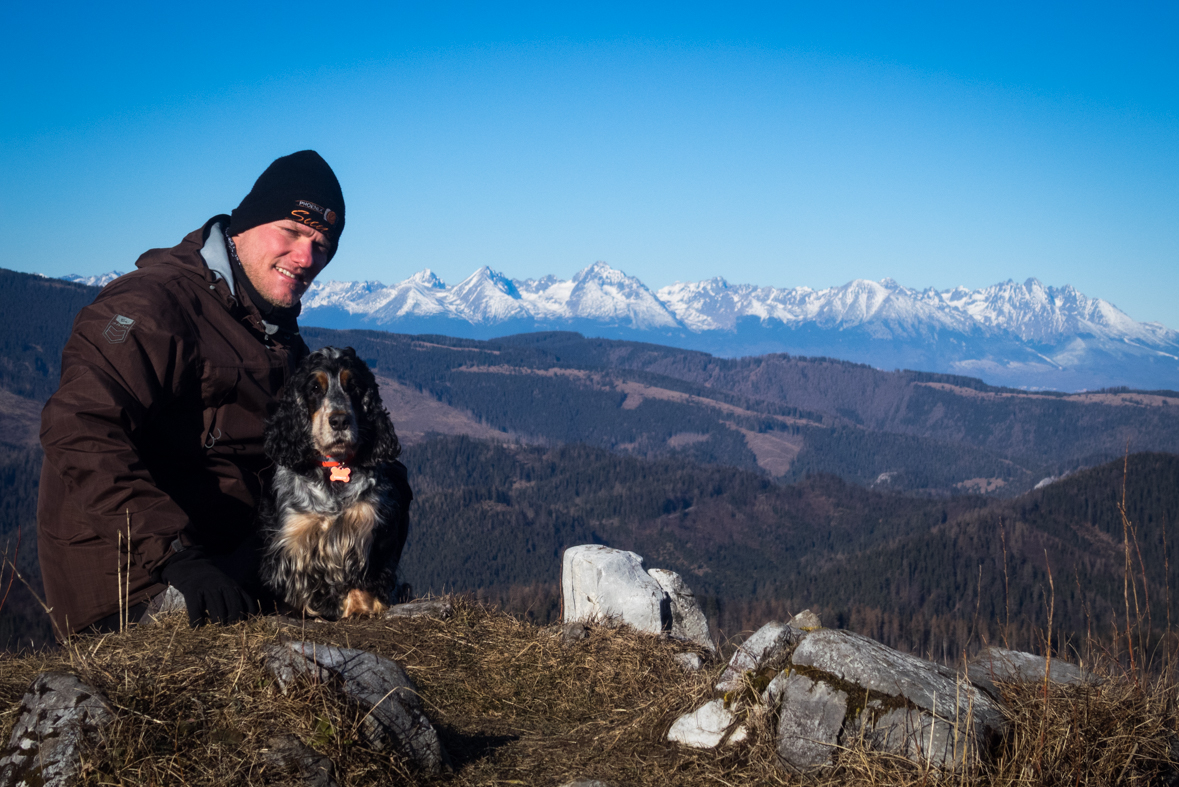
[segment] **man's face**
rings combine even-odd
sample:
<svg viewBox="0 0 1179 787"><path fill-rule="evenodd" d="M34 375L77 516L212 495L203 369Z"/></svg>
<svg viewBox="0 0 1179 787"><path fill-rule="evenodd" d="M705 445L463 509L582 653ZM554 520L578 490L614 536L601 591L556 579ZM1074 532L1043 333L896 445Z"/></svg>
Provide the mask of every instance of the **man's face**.
<svg viewBox="0 0 1179 787"><path fill-rule="evenodd" d="M282 220L256 226L232 237L242 266L254 287L264 299L275 306L288 307L296 305L313 280L326 265L330 247L323 234L292 220Z"/></svg>

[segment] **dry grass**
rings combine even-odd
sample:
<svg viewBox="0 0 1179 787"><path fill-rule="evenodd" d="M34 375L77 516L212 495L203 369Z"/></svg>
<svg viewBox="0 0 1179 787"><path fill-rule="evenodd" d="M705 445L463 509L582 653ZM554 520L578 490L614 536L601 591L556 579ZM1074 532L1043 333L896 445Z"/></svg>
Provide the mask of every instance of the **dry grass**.
<svg viewBox="0 0 1179 787"><path fill-rule="evenodd" d="M69 669L107 694L118 718L84 762L87 785L285 784L292 778L267 766L260 752L272 736L289 731L334 760L339 784L558 785L577 776L598 778L616 785L805 784L919 785L936 782L974 785L1155 784L1168 763L1170 738L1176 733L1175 686L1163 678L1151 683L1112 679L1097 688L1053 689L1045 702L1042 686L1005 688L1013 730L993 765L980 772L940 775L907 762L852 750L842 753L839 767L805 779L782 772L774 763L773 718L752 717L750 740L715 752L700 752L668 744L664 738L672 720L709 698L721 664L690 675L671 659L684 646L627 631L592 627L589 638L565 647L554 630L537 627L460 598L450 620L399 619L285 627L273 620L191 630L181 620L103 638L79 639L57 653L0 658L0 735L8 739L19 699L39 671ZM434 778L415 772L399 757L372 753L357 741L358 711L342 702L328 687L307 684L288 697L281 694L262 668L261 649L279 640L303 639L365 649L396 660L412 675L455 766L453 772Z"/></svg>

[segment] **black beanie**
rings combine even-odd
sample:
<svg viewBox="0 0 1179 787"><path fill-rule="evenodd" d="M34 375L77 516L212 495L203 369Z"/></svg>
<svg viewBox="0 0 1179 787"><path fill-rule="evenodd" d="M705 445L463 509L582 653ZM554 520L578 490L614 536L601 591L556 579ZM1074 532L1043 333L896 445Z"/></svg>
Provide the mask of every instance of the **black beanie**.
<svg viewBox="0 0 1179 787"><path fill-rule="evenodd" d="M304 150L276 159L262 174L238 207L232 211L228 235L235 235L260 225L285 219L297 221L322 233L330 245L329 260L334 256L345 221L345 205L339 182L327 162L316 151Z"/></svg>

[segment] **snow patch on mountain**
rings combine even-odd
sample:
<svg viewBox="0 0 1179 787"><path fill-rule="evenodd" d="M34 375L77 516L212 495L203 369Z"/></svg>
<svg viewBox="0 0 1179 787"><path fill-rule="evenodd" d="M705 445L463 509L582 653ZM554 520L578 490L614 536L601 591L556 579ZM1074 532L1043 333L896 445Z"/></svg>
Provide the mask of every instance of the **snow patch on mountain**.
<svg viewBox="0 0 1179 787"><path fill-rule="evenodd" d="M599 260L565 281L553 276L515 281L485 265L452 287L427 268L398 283L316 281L304 296L301 323L322 325L449 333L475 337L533 330L571 329L667 343L728 355L782 351L840 357L867 363L980 376L997 382L1035 387L1098 387L1140 378L1155 387L1179 388L1179 333L1158 323L1140 323L1101 298L1090 298L1071 286L1049 287L1033 278L1021 283L1008 281L979 289L915 290L888 279L877 282L861 279L824 289L734 285L719 276L699 282L677 282L653 292L638 279ZM102 286L118 273L65 279Z"/></svg>
<svg viewBox="0 0 1179 787"><path fill-rule="evenodd" d="M86 277L75 274L71 274L59 277L60 279L89 286L104 287L118 277L123 275L123 272L113 270L106 273Z"/></svg>

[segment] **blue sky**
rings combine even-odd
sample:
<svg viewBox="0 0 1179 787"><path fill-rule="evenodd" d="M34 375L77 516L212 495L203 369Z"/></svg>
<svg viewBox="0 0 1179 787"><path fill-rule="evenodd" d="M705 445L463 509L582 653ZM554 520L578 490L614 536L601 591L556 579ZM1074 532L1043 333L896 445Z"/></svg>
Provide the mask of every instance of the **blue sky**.
<svg viewBox="0 0 1179 787"><path fill-rule="evenodd" d="M249 4L229 5L23 4L6 9L5 96L0 113L0 179L5 197L3 267L55 275L127 270L145 248L172 245L214 213L231 211L272 158L306 147L319 150L338 172L349 208L341 250L323 278L397 281L427 266L453 284L484 263L513 277L568 276L599 259L640 278L651 287L721 275L733 283L823 287L889 276L910 287L980 286L1032 277L1110 300L1135 318L1179 326L1179 4L999 4L591 4Z"/></svg>

